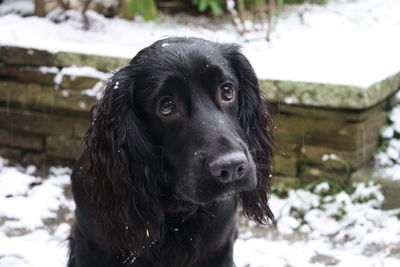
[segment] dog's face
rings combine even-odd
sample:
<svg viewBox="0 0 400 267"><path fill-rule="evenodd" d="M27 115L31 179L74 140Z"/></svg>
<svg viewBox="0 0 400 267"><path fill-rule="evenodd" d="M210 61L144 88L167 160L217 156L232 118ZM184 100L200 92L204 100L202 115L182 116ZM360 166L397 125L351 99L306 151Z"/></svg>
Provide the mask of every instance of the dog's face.
<svg viewBox="0 0 400 267"><path fill-rule="evenodd" d="M131 245L140 250L146 241L159 239L163 228L166 206L177 199L196 204L207 203L233 197L241 204L243 214L258 223L265 224L274 219L268 203L273 142L271 119L266 102L262 99L256 76L253 69L238 47L232 44L220 44L196 38L176 38L161 40L140 51L128 65L118 70L108 82L103 97L93 109L91 125L85 137L85 150L81 158L84 168L77 168L75 176L80 180L83 191L88 193L91 207L97 223L105 234L109 246L119 251L132 249Z"/></svg>
<svg viewBox="0 0 400 267"><path fill-rule="evenodd" d="M239 120L239 115L241 87L236 73L228 59L223 55L223 47L218 44L197 39L187 39L186 42L170 40L158 42L145 50L135 60L143 61L136 83L134 101L152 139L153 144L158 146L163 162L164 169L176 196L185 201L198 204L223 199L237 192L251 190L255 188L257 182L255 164L244 137L244 133Z"/></svg>

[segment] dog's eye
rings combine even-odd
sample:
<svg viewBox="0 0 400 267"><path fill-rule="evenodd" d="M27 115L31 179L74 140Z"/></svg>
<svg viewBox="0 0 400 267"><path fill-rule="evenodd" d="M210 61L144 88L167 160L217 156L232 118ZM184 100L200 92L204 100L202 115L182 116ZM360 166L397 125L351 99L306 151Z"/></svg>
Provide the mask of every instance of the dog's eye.
<svg viewBox="0 0 400 267"><path fill-rule="evenodd" d="M164 98L160 103L160 107L159 109L161 114L165 116L169 115L175 111L176 107L175 103L169 98Z"/></svg>
<svg viewBox="0 0 400 267"><path fill-rule="evenodd" d="M221 99L224 101L231 101L233 99L234 95L234 91L231 85L229 84L223 84L221 88Z"/></svg>

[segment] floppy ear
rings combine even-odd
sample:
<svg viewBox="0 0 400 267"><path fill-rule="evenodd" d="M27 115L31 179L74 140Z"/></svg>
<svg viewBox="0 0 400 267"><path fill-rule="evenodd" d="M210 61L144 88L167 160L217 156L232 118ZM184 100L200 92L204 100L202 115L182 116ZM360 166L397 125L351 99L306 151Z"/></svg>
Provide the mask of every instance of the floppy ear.
<svg viewBox="0 0 400 267"><path fill-rule="evenodd" d="M227 57L236 73L239 83L239 90L238 94L239 102L239 118L248 146L256 165L257 171L257 186L255 190L240 193L240 198L242 205L244 215L249 218L260 224L266 224L275 219L268 205L268 201L270 189L271 173L271 168L273 160L273 153L274 141L272 133L272 120L268 102L262 98L256 75L251 65L247 59L240 51L238 46L234 45L230 45L227 49Z"/></svg>
<svg viewBox="0 0 400 267"><path fill-rule="evenodd" d="M159 179L158 174L155 170L161 170L157 166L158 159L154 152L144 126L138 117L134 107L135 76L137 72L131 64L115 73L109 81L101 101L92 110L92 124L85 137L85 151L88 162L87 174L83 182L83 186L89 196L91 207L92 216L102 232L110 249L123 251L130 250L137 253L145 246L158 238L160 229L159 224L163 215L162 209L157 199L158 189L157 183Z"/></svg>

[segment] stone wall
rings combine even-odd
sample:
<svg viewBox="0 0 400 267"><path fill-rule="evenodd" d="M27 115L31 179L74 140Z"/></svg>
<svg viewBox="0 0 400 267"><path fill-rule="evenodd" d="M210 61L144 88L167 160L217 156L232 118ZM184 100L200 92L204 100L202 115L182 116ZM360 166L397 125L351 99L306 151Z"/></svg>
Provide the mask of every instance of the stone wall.
<svg viewBox="0 0 400 267"><path fill-rule="evenodd" d="M278 106L278 110L275 120L277 141L279 150L276 156L277 172L282 175L291 177L298 176L306 178L316 178L329 173L340 173L346 169L348 164L352 169L356 169L367 166L372 157L374 151L378 144L379 136L379 129L385 124L386 120L385 103L381 103L369 109L360 111L348 110L339 110L310 107L307 108L282 104ZM333 154L343 159L345 164L332 160L323 160L323 156Z"/></svg>
<svg viewBox="0 0 400 267"><path fill-rule="evenodd" d="M275 105L275 122L276 128L275 132L279 147L276 156L276 172L282 177L281 181L294 182L306 181L323 177L344 178L351 171L370 166L374 152L378 145L380 128L386 123L387 111L391 106L394 93L400 88L400 72L367 87L285 81L259 81L266 97ZM327 155L337 155L341 160L326 160ZM302 179L292 179L294 177Z"/></svg>
<svg viewBox="0 0 400 267"><path fill-rule="evenodd" d="M33 49L27 49L16 47L0 47L0 156L15 158L22 161L38 163L48 159L63 160L68 163L75 159L81 153L81 137L89 126L89 110L97 101L96 97L85 95L84 90L99 86L106 76L106 72L128 63L127 59L114 58L65 52L55 53Z"/></svg>
<svg viewBox="0 0 400 267"><path fill-rule="evenodd" d="M87 89L99 87L110 70L127 64L129 59L98 56L64 52L52 53L45 51L15 47L0 47L0 156L16 158L31 162L53 159L72 161L78 156L81 150L80 138L89 126L89 110L98 99L88 95ZM273 104L274 108L275 135L278 142L278 151L276 152L275 171L283 180L296 182L300 181L299 177L307 181L325 175L336 175L344 172L346 165L354 170L367 166L378 143L379 128L386 122L386 112L391 96L400 86L400 73L367 88L360 87L277 81L259 81L263 92ZM322 161L325 154L334 154L342 158L347 163L341 164L336 161Z"/></svg>

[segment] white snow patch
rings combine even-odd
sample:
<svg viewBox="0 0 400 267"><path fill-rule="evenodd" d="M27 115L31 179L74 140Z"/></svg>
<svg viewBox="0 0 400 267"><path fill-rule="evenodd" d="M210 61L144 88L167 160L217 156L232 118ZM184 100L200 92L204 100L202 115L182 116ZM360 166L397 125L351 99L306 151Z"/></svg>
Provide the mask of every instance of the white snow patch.
<svg viewBox="0 0 400 267"><path fill-rule="evenodd" d="M0 5L0 16L7 14L13 13L17 13L23 15L30 15L34 13L34 5L33 0L3 0L3 1Z"/></svg>
<svg viewBox="0 0 400 267"><path fill-rule="evenodd" d="M66 238L69 233L64 231L67 226L62 224L57 228L62 231L63 235L57 230L57 235L51 235L45 230L39 229L31 233L25 235L9 237L0 232L0 255L3 255L0 259L0 267L26 267L30 266L34 267L45 266L59 267L66 266L68 250Z"/></svg>
<svg viewBox="0 0 400 267"><path fill-rule="evenodd" d="M337 155L333 154L324 154L321 159L323 160L321 161L335 160L339 160L339 157Z"/></svg>
<svg viewBox="0 0 400 267"><path fill-rule="evenodd" d="M0 171L0 199L1 203L0 216L12 219L4 223L3 229L18 228L28 228L31 230L35 229L43 224L43 219L50 218L54 218L56 210L62 205L70 208L74 206L72 201L67 201L64 196L62 186L69 184L69 169L60 169L52 168L50 178L43 180L43 179L25 174L13 167L3 167ZM54 173L58 174L55 177Z"/></svg>
<svg viewBox="0 0 400 267"><path fill-rule="evenodd" d="M19 196L25 194L29 190L30 184L37 182L40 180L39 178L23 173L14 167L0 167L0 197L3 198L9 196Z"/></svg>
<svg viewBox="0 0 400 267"><path fill-rule="evenodd" d="M46 73L58 73L59 71L60 70L56 67L41 66L38 68L40 72L45 74Z"/></svg>
<svg viewBox="0 0 400 267"><path fill-rule="evenodd" d="M396 164L389 167L383 167L378 170L377 173L379 175L383 178L389 178L395 180L400 180L400 164Z"/></svg>
<svg viewBox="0 0 400 267"><path fill-rule="evenodd" d="M321 193L329 191L330 187L328 183L327 182L323 182L319 184L315 187L314 192L318 194L322 194Z"/></svg>
<svg viewBox="0 0 400 267"><path fill-rule="evenodd" d="M103 94L105 89L105 85L104 82L100 81L95 84L93 88L80 91L82 92L82 94L94 97L98 100L100 100Z"/></svg>
<svg viewBox="0 0 400 267"><path fill-rule="evenodd" d="M78 103L80 108L83 109L85 109L87 106L85 102L80 101L79 103Z"/></svg>
<svg viewBox="0 0 400 267"><path fill-rule="evenodd" d="M84 66L85 67L70 66L62 68L61 72L65 75L69 75L73 77L80 77L80 76L96 78L101 80L105 80L109 78L111 74L102 72L92 67Z"/></svg>
<svg viewBox="0 0 400 267"><path fill-rule="evenodd" d="M389 120L388 124L382 128L380 133L385 142L385 149L375 155L375 159L377 164L378 170L374 172L379 176L386 179L400 180L400 104L393 107L388 116ZM395 97L400 99L400 92L398 92Z"/></svg>

